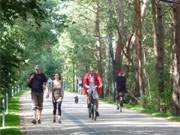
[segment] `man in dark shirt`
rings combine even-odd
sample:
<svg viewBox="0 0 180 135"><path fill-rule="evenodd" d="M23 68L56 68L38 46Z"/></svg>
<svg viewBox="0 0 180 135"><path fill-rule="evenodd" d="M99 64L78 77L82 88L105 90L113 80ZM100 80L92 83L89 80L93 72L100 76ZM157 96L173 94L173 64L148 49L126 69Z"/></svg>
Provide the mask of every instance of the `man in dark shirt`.
<svg viewBox="0 0 180 135"><path fill-rule="evenodd" d="M118 73L117 77L116 78L116 84L117 98L117 109L119 109L118 103L121 96L123 98L126 92L127 92L126 87L126 79L123 71L121 69Z"/></svg>
<svg viewBox="0 0 180 135"><path fill-rule="evenodd" d="M28 85L31 89L31 96L33 105L32 109L34 110L34 117L32 121L33 124L36 124L36 122L41 123L41 117L43 106L43 92L44 94L43 88L43 84L44 86L47 81L47 78L46 77L38 65L36 65L35 68L35 73L32 73L28 79Z"/></svg>

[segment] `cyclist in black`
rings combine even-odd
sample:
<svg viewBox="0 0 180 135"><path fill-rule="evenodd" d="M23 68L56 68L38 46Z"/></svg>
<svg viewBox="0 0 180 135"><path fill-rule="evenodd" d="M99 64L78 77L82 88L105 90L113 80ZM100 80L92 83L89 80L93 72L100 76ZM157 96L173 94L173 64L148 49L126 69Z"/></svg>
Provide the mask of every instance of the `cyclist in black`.
<svg viewBox="0 0 180 135"><path fill-rule="evenodd" d="M117 101L117 110L119 110L119 100L121 95L122 99L127 91L126 88L126 78L124 73L123 70L120 70L117 75L115 85L116 83L116 86L117 98L116 97ZM123 104L122 105L123 107Z"/></svg>

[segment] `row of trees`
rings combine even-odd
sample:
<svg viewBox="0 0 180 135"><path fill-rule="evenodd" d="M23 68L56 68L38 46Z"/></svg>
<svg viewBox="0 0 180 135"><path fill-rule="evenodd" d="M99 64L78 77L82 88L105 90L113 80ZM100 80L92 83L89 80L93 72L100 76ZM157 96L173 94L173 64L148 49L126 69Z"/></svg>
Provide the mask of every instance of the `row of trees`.
<svg viewBox="0 0 180 135"><path fill-rule="evenodd" d="M12 87L16 86L20 84L26 85L26 80L31 71L33 73L33 66L37 64L41 65L44 68L47 75L51 75L53 71L61 69L62 58L57 58L54 51L58 42L58 36L60 32L64 30L65 21L67 17L59 14L56 12L60 9L58 7L59 1L57 0L48 1L34 0L26 0L28 1L20 0L1 0L0 3L0 100L7 92L10 96Z"/></svg>
<svg viewBox="0 0 180 135"><path fill-rule="evenodd" d="M180 15L178 14L180 9L180 0L154 0L150 1L146 0L66 0L61 1L55 0L48 1L32 0L22 1L24 0L12 1L1 0L0 3L0 38L0 94L2 97L5 93L9 93L9 89L19 81L25 82L27 75L31 72L34 64L40 64L44 69L47 75L51 75L56 70L62 73L67 89L74 91L76 90L76 81L78 77L83 77L89 66L92 65L96 67L103 79L105 97L115 97L114 86L114 80L117 70L124 68L128 82L128 90L133 102L142 104L143 106L157 111L171 112L180 116L180 45L179 41L180 21Z"/></svg>
<svg viewBox="0 0 180 135"><path fill-rule="evenodd" d="M29 25L32 21L38 25L40 20L44 17L44 12L41 8L38 1L29 1L25 2L21 1L11 1L1 0L0 3L0 97L1 97L7 93L12 94L10 93L9 93L12 86L18 79L18 77L20 73L21 66L25 64L24 61L24 55L25 55L24 51L25 47L23 31L20 29L24 28L21 26L26 20ZM30 17L31 19L28 18Z"/></svg>
<svg viewBox="0 0 180 135"><path fill-rule="evenodd" d="M174 1L166 1L154 0L150 1L146 0L94 0L90 1L86 0L78 0L76 1L68 1L63 2L65 8L62 8L61 13L67 15L71 22L66 29L61 35L59 39L60 43L60 47L64 52L60 53L65 61L65 65L66 71L63 72L67 76L66 80L71 83L75 81L77 77L84 75L89 65L94 65L100 73L103 78L104 84L104 96L113 96L113 80L117 70L121 68L125 70L128 81L128 90L133 100L142 104L143 106L157 111L172 112L177 115L180 115L180 84L179 73L180 75L179 66L180 56L179 43L179 15L180 5L178 0ZM74 82L71 89L75 89Z"/></svg>

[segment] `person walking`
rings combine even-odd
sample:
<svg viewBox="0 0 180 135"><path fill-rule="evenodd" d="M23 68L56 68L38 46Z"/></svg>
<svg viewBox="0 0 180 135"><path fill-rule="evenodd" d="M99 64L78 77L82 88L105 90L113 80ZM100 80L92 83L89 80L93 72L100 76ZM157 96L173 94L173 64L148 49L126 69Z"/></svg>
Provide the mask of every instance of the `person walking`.
<svg viewBox="0 0 180 135"><path fill-rule="evenodd" d="M53 111L53 121L55 124L56 120L56 113L58 109L58 122L61 123L62 112L61 108L63 99L64 97L64 87L62 79L60 74L59 73L55 73L54 76L52 83L52 87L51 91L48 88L48 94L47 92L46 98L48 98L50 93L51 92L52 94Z"/></svg>
<svg viewBox="0 0 180 135"><path fill-rule="evenodd" d="M37 124L41 124L41 120L43 107L43 103L44 87L42 86L46 85L47 79L45 75L42 71L42 69L38 66L40 65L36 65L34 69L35 69L35 72L31 74L29 78L27 79L28 85L31 89L31 92L32 106L33 104L32 108L34 112L33 114L33 118L32 123L34 124L39 123Z"/></svg>

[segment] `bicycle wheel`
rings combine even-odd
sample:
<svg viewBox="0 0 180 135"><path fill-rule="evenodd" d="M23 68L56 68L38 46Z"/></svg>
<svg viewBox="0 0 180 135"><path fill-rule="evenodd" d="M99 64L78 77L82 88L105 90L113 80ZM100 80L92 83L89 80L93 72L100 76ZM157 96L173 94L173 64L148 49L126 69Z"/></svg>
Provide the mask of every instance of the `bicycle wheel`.
<svg viewBox="0 0 180 135"><path fill-rule="evenodd" d="M120 106L119 104L120 108L119 107L120 111L121 112L122 112L123 104L123 99L124 98L120 97L120 103L119 101Z"/></svg>
<svg viewBox="0 0 180 135"><path fill-rule="evenodd" d="M92 104L91 109L91 114L92 118L91 116L92 120L93 120L95 116L94 113L95 112L94 108L94 104Z"/></svg>
<svg viewBox="0 0 180 135"><path fill-rule="evenodd" d="M94 105L94 118L95 122L97 118L96 108L96 105Z"/></svg>
<svg viewBox="0 0 180 135"><path fill-rule="evenodd" d="M91 103L88 107L89 118L91 118L92 113L91 112Z"/></svg>

